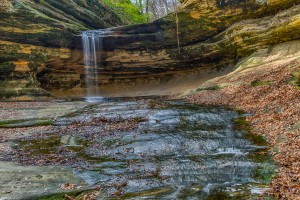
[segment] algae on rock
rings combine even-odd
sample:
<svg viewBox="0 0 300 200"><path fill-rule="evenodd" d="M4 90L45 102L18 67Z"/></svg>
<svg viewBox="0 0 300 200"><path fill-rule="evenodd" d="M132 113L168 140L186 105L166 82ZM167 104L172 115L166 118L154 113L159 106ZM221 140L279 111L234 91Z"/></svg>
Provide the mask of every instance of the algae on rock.
<svg viewBox="0 0 300 200"><path fill-rule="evenodd" d="M0 85L0 98L4 99L16 97L17 98L33 99L42 96L46 97L50 94L40 87L40 83L36 78L37 73L45 67L49 61L69 58L74 48L72 43L74 39L81 31L89 29L105 28L113 26L125 25L124 22L108 7L100 1L90 1L78 0L80 1L63 0L59 1L55 0L41 0L37 1L19 0L15 1L9 0L5 0L0 3Z"/></svg>

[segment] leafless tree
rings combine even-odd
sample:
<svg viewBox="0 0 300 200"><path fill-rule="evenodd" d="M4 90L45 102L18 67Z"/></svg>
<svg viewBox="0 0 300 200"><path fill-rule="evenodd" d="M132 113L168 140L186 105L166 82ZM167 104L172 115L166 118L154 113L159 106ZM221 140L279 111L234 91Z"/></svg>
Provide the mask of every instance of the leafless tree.
<svg viewBox="0 0 300 200"><path fill-rule="evenodd" d="M147 15L148 21L153 21L162 17L172 12L174 12L179 5L179 1L177 0L132 0L133 2L137 7L140 11L142 13L146 15Z"/></svg>

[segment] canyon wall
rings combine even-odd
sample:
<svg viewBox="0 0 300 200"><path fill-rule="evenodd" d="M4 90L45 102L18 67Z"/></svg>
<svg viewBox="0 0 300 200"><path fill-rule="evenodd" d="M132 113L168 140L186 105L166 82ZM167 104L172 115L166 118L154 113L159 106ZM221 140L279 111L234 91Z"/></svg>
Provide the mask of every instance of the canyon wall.
<svg viewBox="0 0 300 200"><path fill-rule="evenodd" d="M122 96L176 94L197 86L209 79L230 72L239 60L246 57L259 50L269 48L276 44L300 39L300 10L299 1L268 1L264 2L246 1L213 1L195 0L183 2L177 13L178 21L178 31L176 23L176 14L173 13L161 19L149 24L142 24L112 28L110 35L104 38L101 60L99 86L103 96ZM38 75L38 79L41 83L42 87L57 96L75 94L84 96L85 90L84 67L82 55L78 52L69 59L63 59L64 64L58 64L62 61L53 61ZM81 46L81 38L74 38L74 45L80 52ZM60 78L63 73L65 78Z"/></svg>
<svg viewBox="0 0 300 200"><path fill-rule="evenodd" d="M99 86L103 95L110 96L128 96L155 94L169 94L180 93L192 87L196 87L205 80L231 72L237 62L257 51L270 48L274 45L300 39L300 0L236 1L227 1L185 0L178 11L149 24L140 24L128 26L123 26L111 29L112 33L104 38L100 72ZM114 22L105 20L107 24L99 24L93 27L87 24L78 22L82 27L61 37L60 46L53 45L45 49L44 46L50 46L51 39L47 39L48 44L43 44L41 40L25 41L26 45L6 38L6 40L15 42L0 42L0 49L1 55L6 54L15 55L17 51L22 56L8 63L10 65L3 68L0 63L0 69L11 70L3 73L6 77L7 73L17 78L1 78L5 83L1 90L10 91L18 85L18 69L27 70L32 78L26 78L27 82L22 84L24 89L33 82L38 92L30 96L52 95L59 97L82 97L85 93L85 81L81 39L80 35L74 35L78 30L93 29L119 25L121 21L116 18ZM23 93L10 93L6 97L22 96ZM22 59L23 54L30 55L28 58ZM52 35L52 39L60 39ZM29 31L35 30L28 27ZM24 95L29 93L24 90ZM178 17L178 29L176 22ZM23 53L27 51L31 54Z"/></svg>
<svg viewBox="0 0 300 200"><path fill-rule="evenodd" d="M48 65L48 62L62 60L69 60L77 52L73 46L73 40L79 35L81 31L89 29L105 28L113 26L125 25L120 18L100 1L96 0L89 1L83 0L46 0L2 0L0 3L0 99L20 99L27 100L46 97L52 95L42 88L40 83L36 78L38 72Z"/></svg>

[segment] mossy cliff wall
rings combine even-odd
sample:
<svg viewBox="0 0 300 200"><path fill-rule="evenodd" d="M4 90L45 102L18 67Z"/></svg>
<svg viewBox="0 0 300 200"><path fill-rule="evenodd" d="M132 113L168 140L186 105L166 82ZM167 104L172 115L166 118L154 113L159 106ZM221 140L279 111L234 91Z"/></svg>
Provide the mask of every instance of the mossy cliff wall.
<svg viewBox="0 0 300 200"><path fill-rule="evenodd" d="M127 92L121 94L117 91L126 91L131 92L137 88L139 90L144 89L144 94L148 94L143 85L163 87L167 84L182 84L183 82L205 80L214 76L228 73L239 60L258 50L268 48L273 45L300 38L300 0L236 1L227 1L185 0L178 10L179 31L176 27L176 17L174 13L152 23L120 27L112 29L113 33L104 39L104 51L102 55L102 61L99 85L104 95L123 95ZM81 53L77 53L70 57L73 59L63 59L65 65L59 65L57 61L52 62L38 75L38 79L44 88L56 95L68 94L79 94L83 95L85 86L83 61ZM73 45L81 49L81 38L74 39ZM67 78L60 80L61 74L67 74L70 78L68 83ZM177 35L180 43L180 54L178 50ZM79 61L76 65L74 60Z"/></svg>
<svg viewBox="0 0 300 200"><path fill-rule="evenodd" d="M258 50L268 48L273 45L300 38L300 5L300 0L272 0L260 1L248 0L232 1L217 0L213 1L201 0L185 0L177 11L179 31L176 27L176 14L171 14L150 24L141 24L114 28L112 36L104 38L104 47L99 85L104 94L111 95L115 91L117 96L119 91L131 91L144 85L177 84L188 81L192 82L213 77L221 74L228 73L239 60ZM0 45L0 67L6 70L0 78L4 86L0 88L7 97L19 95L23 93L7 93L14 89L18 79L17 71L9 73L12 68L20 69L25 68L34 80L27 78L22 87L25 88L33 82L38 91L36 94L41 95L40 91L57 96L83 96L85 92L85 83L83 57L81 50L81 37L76 35L82 30L121 25L122 21L98 1L78 1L74 2L70 0L58 1L54 0L46 1L32 1L20 0L13 4L7 0L5 12L1 11L1 22ZM180 43L180 54L178 50L177 35Z"/></svg>
<svg viewBox="0 0 300 200"><path fill-rule="evenodd" d="M2 0L0 3L0 98L5 98L14 97L24 99L29 99L44 96L48 96L51 94L41 88L39 81L35 78L38 71L45 67L49 61L63 59L69 59L75 50L72 45L74 39L82 30L104 28L114 26L124 25L121 19L113 12L98 0L35 0Z"/></svg>

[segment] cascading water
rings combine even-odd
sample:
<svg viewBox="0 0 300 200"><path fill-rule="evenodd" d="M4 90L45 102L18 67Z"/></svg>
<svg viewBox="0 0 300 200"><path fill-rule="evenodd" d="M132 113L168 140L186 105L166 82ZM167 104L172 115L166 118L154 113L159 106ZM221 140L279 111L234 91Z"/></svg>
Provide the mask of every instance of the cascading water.
<svg viewBox="0 0 300 200"><path fill-rule="evenodd" d="M88 102L97 102L102 100L101 93L100 95L99 88L99 78L101 65L102 55L103 39L105 34L109 33L109 30L104 29L102 30L91 30L83 32L82 34L83 52L84 56L85 74L86 83L87 91L87 96L86 98Z"/></svg>

